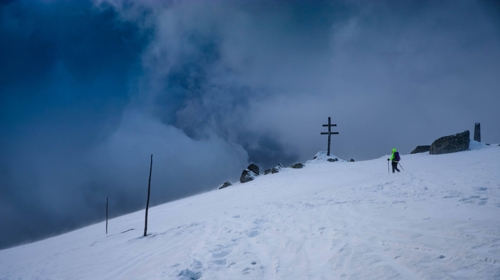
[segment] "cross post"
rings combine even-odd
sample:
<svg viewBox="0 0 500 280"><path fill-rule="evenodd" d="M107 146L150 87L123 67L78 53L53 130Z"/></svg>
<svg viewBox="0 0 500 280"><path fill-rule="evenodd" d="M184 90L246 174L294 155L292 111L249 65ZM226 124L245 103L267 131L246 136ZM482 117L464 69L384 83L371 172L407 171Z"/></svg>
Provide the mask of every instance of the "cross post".
<svg viewBox="0 0 500 280"><path fill-rule="evenodd" d="M325 124L321 125L324 127L328 127L328 132L321 132L321 135L328 135L328 143L327 156L330 156L330 151L331 135L334 134L339 134L339 132L332 132L331 129L332 126L338 126L335 124L331 124L331 119L332 118L328 117L328 124Z"/></svg>

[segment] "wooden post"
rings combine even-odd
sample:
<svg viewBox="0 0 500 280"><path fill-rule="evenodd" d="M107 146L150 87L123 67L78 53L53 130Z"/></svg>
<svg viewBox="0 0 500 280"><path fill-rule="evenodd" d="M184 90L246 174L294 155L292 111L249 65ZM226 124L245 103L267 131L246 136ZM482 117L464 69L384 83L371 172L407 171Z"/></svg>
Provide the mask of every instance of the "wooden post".
<svg viewBox="0 0 500 280"><path fill-rule="evenodd" d="M150 187L152 171L153 158L153 154L151 154L150 169L148 185L148 192L146 208L145 217L145 223L144 236L147 236L147 228L148 216L148 212L150 197Z"/></svg>
<svg viewBox="0 0 500 280"><path fill-rule="evenodd" d="M331 132L331 127L334 126L338 126L335 124L331 124L331 119L332 118L328 117L328 124L323 124L323 127L328 127L328 132L321 132L321 135L328 135L328 143L327 156L330 156L330 149L331 135L334 134L339 134L339 132Z"/></svg>
<svg viewBox="0 0 500 280"><path fill-rule="evenodd" d="M108 234L108 198L107 196L106 205L106 234Z"/></svg>

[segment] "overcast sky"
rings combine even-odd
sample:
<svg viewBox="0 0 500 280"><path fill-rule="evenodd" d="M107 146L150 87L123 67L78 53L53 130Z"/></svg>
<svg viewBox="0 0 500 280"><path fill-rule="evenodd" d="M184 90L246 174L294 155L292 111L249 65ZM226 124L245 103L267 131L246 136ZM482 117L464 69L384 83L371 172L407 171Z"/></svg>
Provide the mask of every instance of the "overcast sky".
<svg viewBox="0 0 500 280"><path fill-rule="evenodd" d="M329 116L340 134L332 137L332 153L344 159L366 160L383 157L395 146L404 156L418 145L430 144L439 137L474 129L474 122L481 122L483 142L500 143L500 5L493 1L216 1L130 1L122 0L70 1L5 1L0 1L0 184L0 248L35 240L103 220L106 197L110 198L110 215L115 216L143 208L146 201L150 154L154 154L151 204L158 204L215 188L226 180L237 181L243 168L253 161L263 169L279 164L305 162L327 146L327 137L320 134ZM385 170L385 162L381 162L381 173Z"/></svg>

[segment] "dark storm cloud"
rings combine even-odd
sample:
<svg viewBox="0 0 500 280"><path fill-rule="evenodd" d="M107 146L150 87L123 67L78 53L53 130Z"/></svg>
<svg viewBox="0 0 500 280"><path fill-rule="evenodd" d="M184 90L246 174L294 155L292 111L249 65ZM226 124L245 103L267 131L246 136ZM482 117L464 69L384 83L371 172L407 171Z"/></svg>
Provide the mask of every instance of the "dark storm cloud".
<svg viewBox="0 0 500 280"><path fill-rule="evenodd" d="M273 139L282 150L281 158L306 159L325 143L318 133L327 116L331 116L342 131L334 140L339 157L363 159L376 157L389 147L396 146L408 152L416 145L429 143L440 136L470 129L476 120L493 129L498 114L493 104L498 100L498 82L493 75L499 68L498 18L489 12L492 3L436 1L401 1L396 3L384 1L288 1L190 1L165 4L155 1L132 5L111 1L128 22L147 22L137 10L151 10L147 27L154 30L153 40L144 54L143 65L147 72L142 81L152 112L166 124L178 127L192 137L202 137L204 133L214 133L242 145L249 153L250 160L269 165L272 161L260 162L251 150L264 150L261 139ZM491 128L491 141L499 137Z"/></svg>
<svg viewBox="0 0 500 280"><path fill-rule="evenodd" d="M115 14L112 10L96 12L91 3L80 1L51 2L23 1L12 1L2 4L0 19L0 119L2 131L0 137L1 199L2 211L1 227L5 229L0 236L0 247L29 238L35 238L81 225L82 221L96 220L94 208L80 197L88 190L81 185L88 173L86 164L81 160L88 148L102 140L119 122L121 112L129 100L128 79L139 69L139 56L144 40L134 26L115 22Z"/></svg>
<svg viewBox="0 0 500 280"><path fill-rule="evenodd" d="M312 67L328 49L332 22L346 17L346 5L328 2L311 4L300 2L283 4L264 1L260 2L180 2L175 5L165 5L160 2L126 5L121 2L109 1L123 14L125 19L134 22L149 22L146 28L154 30L155 35L143 58L146 74L143 78L140 90L149 105L148 110L165 124L180 128L190 137L197 139L218 135L229 141L242 145L249 154L250 161L269 166L277 161L287 161L298 160L300 153L284 147L280 139L275 139L276 132L252 128L255 102L265 102L269 96L289 91L288 78L289 73L283 73L282 68ZM134 10L152 10L147 16L153 21L143 20L144 14ZM262 143L270 144L274 147L269 154L270 146ZM311 57L317 52L319 57Z"/></svg>
<svg viewBox="0 0 500 280"><path fill-rule="evenodd" d="M94 130L95 121L106 116L107 111L114 109L121 110L127 102L127 86L130 67L137 59L137 53L141 47L138 35L133 26L115 25L113 12L95 13L89 3L81 2L65 2L48 4L32 1L18 1L5 6L2 11L1 34L2 50L0 54L2 60L0 90L2 90L2 120L17 120L28 123L32 120L51 118L58 119L62 113L67 119L65 125L74 126L75 122L93 126L88 130Z"/></svg>
<svg viewBox="0 0 500 280"><path fill-rule="evenodd" d="M92 3L79 1L13 1L0 4L0 71L0 124L1 228L10 228L0 236L1 246L77 227L102 218L105 197L109 196L114 216L144 207L150 154L154 154L153 175L153 205L213 188L225 180L235 180L249 161L266 168L278 163L288 164L309 159L319 150L326 150L326 137L320 135L327 117L331 117L341 134L332 137L332 152L342 158L368 159L380 157L395 147L408 154L416 145L429 144L438 137L471 129L476 121L482 122L484 141L499 142L499 105L500 33L498 5L493 2L452 1L147 1L96 0Z"/></svg>

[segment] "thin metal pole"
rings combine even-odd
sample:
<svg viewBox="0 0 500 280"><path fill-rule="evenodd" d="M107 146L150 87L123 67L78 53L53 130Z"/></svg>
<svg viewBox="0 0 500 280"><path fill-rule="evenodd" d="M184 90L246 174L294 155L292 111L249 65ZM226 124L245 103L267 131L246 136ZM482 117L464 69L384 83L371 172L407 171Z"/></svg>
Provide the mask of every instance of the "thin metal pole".
<svg viewBox="0 0 500 280"><path fill-rule="evenodd" d="M146 208L145 217L145 223L144 236L147 236L147 228L148 216L148 212L150 197L150 187L152 171L153 158L153 154L151 154L150 171L149 175L148 188L148 192Z"/></svg>
<svg viewBox="0 0 500 280"><path fill-rule="evenodd" d="M107 196L106 205L106 234L108 234L108 198Z"/></svg>

